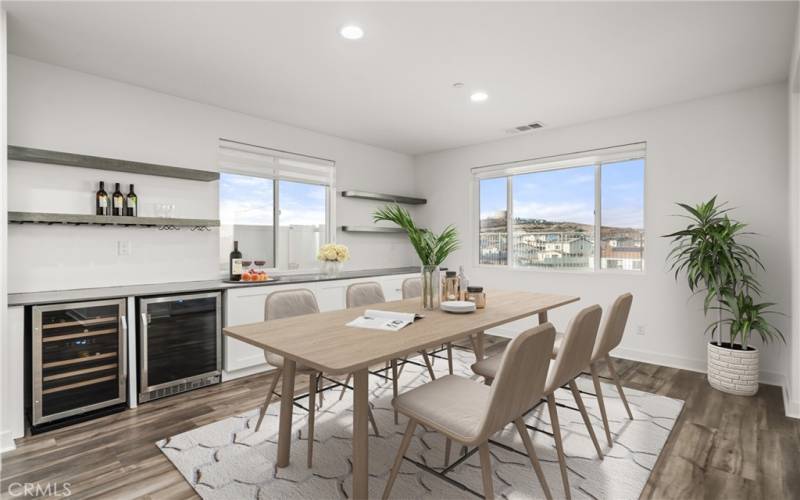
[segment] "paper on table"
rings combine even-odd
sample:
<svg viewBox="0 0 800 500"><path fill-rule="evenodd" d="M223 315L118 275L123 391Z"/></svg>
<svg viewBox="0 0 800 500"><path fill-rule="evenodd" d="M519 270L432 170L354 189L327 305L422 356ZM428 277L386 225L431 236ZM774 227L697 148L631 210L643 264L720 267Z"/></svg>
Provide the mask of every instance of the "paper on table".
<svg viewBox="0 0 800 500"><path fill-rule="evenodd" d="M398 331L409 324L413 323L416 315L412 313L402 313L367 309L363 315L346 324L346 326L381 330L388 331Z"/></svg>

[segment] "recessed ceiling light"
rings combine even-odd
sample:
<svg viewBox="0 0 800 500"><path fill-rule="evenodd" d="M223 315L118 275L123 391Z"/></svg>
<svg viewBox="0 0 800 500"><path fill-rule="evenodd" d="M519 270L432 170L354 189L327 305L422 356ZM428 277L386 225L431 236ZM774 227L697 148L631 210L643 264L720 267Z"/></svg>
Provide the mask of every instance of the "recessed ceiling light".
<svg viewBox="0 0 800 500"><path fill-rule="evenodd" d="M358 26L354 25L346 25L340 29L340 35L345 38L351 40L356 40L361 39L364 35L363 29Z"/></svg>
<svg viewBox="0 0 800 500"><path fill-rule="evenodd" d="M473 102L482 102L487 100L488 99L488 95L487 93L482 91L477 91L479 92L475 92L470 96L470 100Z"/></svg>

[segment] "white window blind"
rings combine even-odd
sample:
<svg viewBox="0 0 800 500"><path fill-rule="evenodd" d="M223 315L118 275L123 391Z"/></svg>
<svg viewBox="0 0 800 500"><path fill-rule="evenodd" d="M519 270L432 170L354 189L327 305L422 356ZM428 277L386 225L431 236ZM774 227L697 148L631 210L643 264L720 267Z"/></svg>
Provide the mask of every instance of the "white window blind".
<svg viewBox="0 0 800 500"><path fill-rule="evenodd" d="M631 144L554 156L484 166L472 168L472 175L478 179L485 179L510 176L538 171L549 170L622 161L644 157L646 150L646 142Z"/></svg>
<svg viewBox="0 0 800 500"><path fill-rule="evenodd" d="M252 145L225 139L220 139L219 148L219 165L224 171L274 179L292 181L330 186L334 185L335 171L335 162L331 160Z"/></svg>

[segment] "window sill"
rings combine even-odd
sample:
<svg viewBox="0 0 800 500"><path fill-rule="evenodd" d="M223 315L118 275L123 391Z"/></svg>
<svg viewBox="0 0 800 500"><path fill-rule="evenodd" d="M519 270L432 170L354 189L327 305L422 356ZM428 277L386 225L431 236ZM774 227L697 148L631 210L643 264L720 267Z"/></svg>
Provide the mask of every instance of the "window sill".
<svg viewBox="0 0 800 500"><path fill-rule="evenodd" d="M646 276L646 270L628 270L606 269L599 270L587 269L547 269L531 267L525 267L501 265L475 264L472 268L492 270L498 270L508 272L519 272L530 273L553 274L583 275L606 276L618 276L641 277Z"/></svg>

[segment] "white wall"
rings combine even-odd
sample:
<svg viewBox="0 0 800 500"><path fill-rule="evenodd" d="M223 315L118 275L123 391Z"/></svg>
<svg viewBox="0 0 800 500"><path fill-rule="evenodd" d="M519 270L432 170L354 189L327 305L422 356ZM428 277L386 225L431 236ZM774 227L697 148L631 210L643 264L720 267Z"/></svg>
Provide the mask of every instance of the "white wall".
<svg viewBox="0 0 800 500"><path fill-rule="evenodd" d="M691 299L685 283L676 283L664 264L669 242L659 236L680 228L681 220L670 216L678 212L677 201L696 203L717 194L736 208L734 214L762 236L751 241L760 252L769 272L762 277L763 285L782 311L789 313L789 237L787 229L788 193L787 89L784 83L665 107L571 127L538 131L509 139L417 157L416 165L419 193L430 200L422 213L424 223L437 230L449 223L457 224L464 246L447 261L449 267L466 264L471 283L492 287L545 291L578 295L582 302L550 316L561 328L577 309L595 302L607 307L616 295L630 290L635 296L627 333L617 355L634 359L705 371L705 325L701 300ZM471 217L477 217L475 207L470 208L470 167L513 161L637 142L647 141L645 220L646 240L646 272L642 274L597 274L480 268L473 264L473 249L478 237L472 233ZM762 356L762 380L784 384L785 366L783 345L768 346ZM786 318L777 318L778 324L788 333ZM634 333L639 326L646 328L643 336Z"/></svg>
<svg viewBox="0 0 800 500"><path fill-rule="evenodd" d="M9 352L16 346L9 337L7 301L7 164L6 155L0 155L0 352ZM4 151L6 147L7 127L6 119L7 113L6 70L7 57L6 42L6 11L0 7L0 151ZM15 394L14 381L18 381L18 373L14 373L17 364L0 355L0 395ZM11 415L5 404L0 406L0 452L14 447L12 434L8 422L16 419L17 415Z"/></svg>
<svg viewBox="0 0 800 500"><path fill-rule="evenodd" d="M795 31L795 43L790 70L790 79L788 88L789 108L789 131L790 179L789 186L790 208L789 219L791 239L790 249L792 261L791 331L792 331L787 370L788 379L786 388L787 414L800 419L800 11L798 15Z"/></svg>
<svg viewBox="0 0 800 500"><path fill-rule="evenodd" d="M413 162L409 156L257 118L15 56L9 56L9 144L156 163L196 169L215 170L218 138L226 138L335 160L337 190L354 189L416 195ZM212 279L218 276L218 232L162 231L151 229L14 225L9 230L9 292L15 292L125 284ZM154 203L174 202L177 216L211 218L218 216L217 184L18 162L9 162L9 210L91 213L97 181L115 182L134 183L142 204L141 215L146 215ZM337 240L351 247L352 260L346 268L359 269L410 265L415 261L406 241L393 235L351 235L338 232ZM336 197L336 226L370 224L370 212L380 204ZM131 256L117 257L117 241L131 241Z"/></svg>

